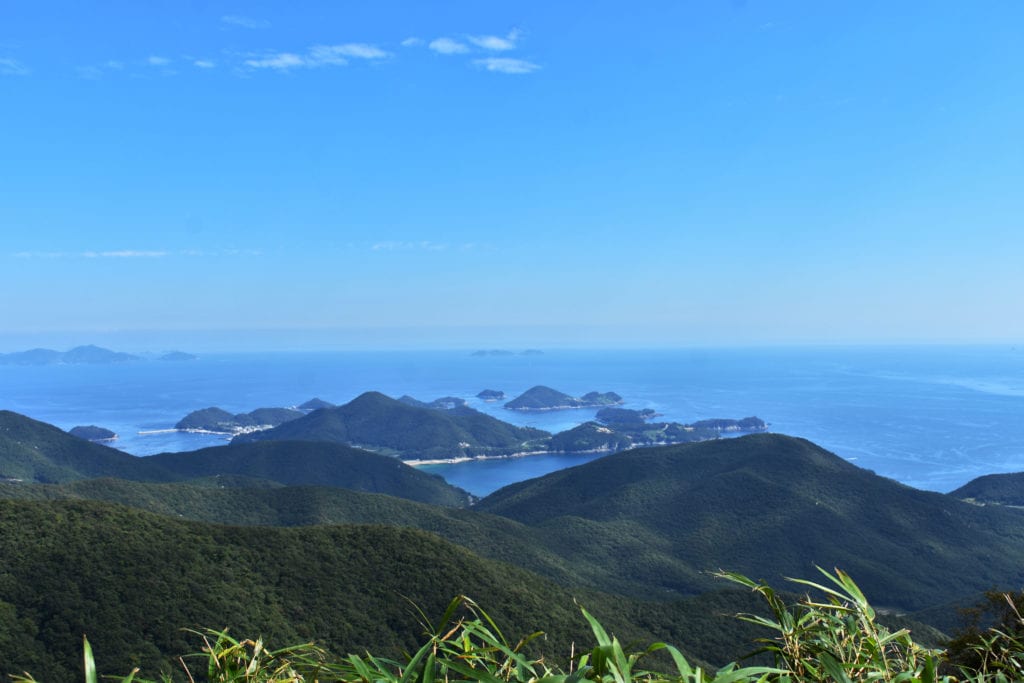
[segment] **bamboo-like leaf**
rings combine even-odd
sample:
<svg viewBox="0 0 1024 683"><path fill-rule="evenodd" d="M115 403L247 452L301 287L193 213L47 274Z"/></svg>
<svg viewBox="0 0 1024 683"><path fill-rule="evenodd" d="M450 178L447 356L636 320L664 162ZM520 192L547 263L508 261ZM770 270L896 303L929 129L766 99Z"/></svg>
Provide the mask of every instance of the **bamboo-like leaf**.
<svg viewBox="0 0 1024 683"><path fill-rule="evenodd" d="M588 612L584 609L580 608L582 613L588 622L599 646L608 646L611 644L611 640L602 625Z"/></svg>
<svg viewBox="0 0 1024 683"><path fill-rule="evenodd" d="M460 662L454 661L447 664L451 669L461 674L469 681L475 681L481 683L506 683L505 680L484 669L476 669L466 666Z"/></svg>
<svg viewBox="0 0 1024 683"><path fill-rule="evenodd" d="M665 648L673 660L680 677L685 678L692 677L694 670L685 657L676 647L668 645Z"/></svg>
<svg viewBox="0 0 1024 683"><path fill-rule="evenodd" d="M83 634L83 653L84 675L86 683L97 683L97 672L95 664L93 652L90 644L87 638Z"/></svg>
<svg viewBox="0 0 1024 683"><path fill-rule="evenodd" d="M728 668L719 671L714 674L713 683L735 683L747 681L764 680L766 676L778 675L786 673L784 670L770 667L747 667L729 670Z"/></svg>
<svg viewBox="0 0 1024 683"><path fill-rule="evenodd" d="M822 668L828 675L831 679L837 683L854 683L842 665L837 659L827 652L823 652L819 654L819 659Z"/></svg>
<svg viewBox="0 0 1024 683"><path fill-rule="evenodd" d="M401 679L401 683L412 683L417 677L417 670L421 661L427 656L427 654L432 652L435 645L433 638L422 646L410 660L406 665Z"/></svg>

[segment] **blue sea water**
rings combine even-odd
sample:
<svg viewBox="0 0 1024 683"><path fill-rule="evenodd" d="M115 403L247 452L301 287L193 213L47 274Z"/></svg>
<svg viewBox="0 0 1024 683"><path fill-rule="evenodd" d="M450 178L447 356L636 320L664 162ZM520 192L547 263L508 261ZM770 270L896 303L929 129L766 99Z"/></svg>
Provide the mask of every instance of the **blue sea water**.
<svg viewBox="0 0 1024 683"><path fill-rule="evenodd" d="M507 421L559 432L594 417L593 409L522 414L474 398L481 389L499 389L511 397L539 383L576 395L592 391L617 391L631 408L653 408L668 420L691 422L703 418L758 416L769 422L771 431L808 438L858 465L918 488L947 492L984 473L1024 471L1024 350L1008 346L982 347L812 348L584 351L556 350L537 355L475 357L464 351L211 354L190 362L142 361L119 365L0 366L0 406L64 428L90 423L109 428L121 435L115 446L140 456L166 451L186 450L225 443L220 436L174 433L138 434L170 428L189 411L212 406L243 413L259 407L295 405L315 396L342 404L369 389L427 400L448 395L463 397L474 407ZM596 458L552 455L434 466L427 469L480 496L508 484Z"/></svg>

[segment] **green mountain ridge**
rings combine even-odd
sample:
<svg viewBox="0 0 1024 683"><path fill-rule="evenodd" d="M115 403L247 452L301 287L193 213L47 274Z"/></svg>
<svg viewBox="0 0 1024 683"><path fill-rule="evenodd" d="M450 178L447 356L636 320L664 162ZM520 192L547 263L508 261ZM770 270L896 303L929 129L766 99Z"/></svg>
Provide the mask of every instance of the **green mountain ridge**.
<svg viewBox="0 0 1024 683"><path fill-rule="evenodd" d="M334 443L269 441L252 443L235 443L187 452L157 454L146 458L162 469L175 473L181 480L220 475L239 475L272 481L281 484L332 487L387 494L407 499L447 506L465 507L471 499L468 493L450 485L440 477L411 467L397 459Z"/></svg>
<svg viewBox="0 0 1024 683"><path fill-rule="evenodd" d="M805 440L770 433L691 444L627 451L501 489L480 501L474 509L502 515L543 530L550 546L562 548L562 556L585 567L604 563L603 573L619 582L603 586L625 594L694 593L708 586L704 571L726 568L779 582L784 576L809 576L815 565L844 568L879 605L913 611L934 604L937 593L951 598L979 592L995 585L1019 585L1024 579L1024 516L1017 511L969 505L944 494L916 490L857 467ZM603 528L609 541L602 548L579 540L593 537Z"/></svg>
<svg viewBox="0 0 1024 683"><path fill-rule="evenodd" d="M167 481L175 478L173 474L162 470L152 461L136 457L112 448L75 437L54 426L8 411L0 411L0 480L21 480L45 483L57 483L96 477L117 477L136 480Z"/></svg>
<svg viewBox="0 0 1024 683"><path fill-rule="evenodd" d="M110 447L78 439L55 427L9 411L0 411L0 480L42 483L60 483L103 477L145 482L170 482L222 475L238 475L290 485L322 485L383 493L446 506L464 506L472 500L469 494L448 484L440 477L414 469L396 459L334 443L301 442L297 443L277 442L227 445L180 453L166 453L143 457L136 457Z"/></svg>
<svg viewBox="0 0 1024 683"><path fill-rule="evenodd" d="M241 527L177 520L116 505L87 501L0 501L0 555L3 569L0 601L0 677L29 670L41 680L75 680L80 676L81 634L86 633L99 656L100 673L121 674L136 665L148 672L179 670L171 656L199 648L199 642L182 628L227 628L237 636L261 636L271 643L295 643L313 640L335 654L372 651L379 656L396 656L422 640L417 609L434 619L457 593L473 596L513 636L541 630L548 634L528 647L531 654L566 663L575 643L586 642L589 630L578 612L581 603L626 642L668 639L720 664L741 657L761 630L735 619L736 612L762 612L762 602L750 592L719 587L698 597L666 603L643 602L591 591L568 590L531 573L479 556L427 532L384 525L338 525L297 528ZM911 624L927 643L939 635L919 624Z"/></svg>
<svg viewBox="0 0 1024 683"><path fill-rule="evenodd" d="M474 504L456 523L422 513L402 512L407 525L423 528L415 519L433 520L428 528L485 555L505 558L564 583L641 598L665 600L701 593L714 586L706 571L724 568L774 579L809 574L815 565L838 566L855 575L877 604L905 611L933 606L936 592L949 601L999 585L1016 585L1024 580L1024 513L1015 509L967 504L947 495L916 490L868 472L804 440L770 433L693 444L626 451L500 490ZM252 488L253 479L291 487L336 487L387 494L448 507L462 507L472 500L466 493L397 460L337 444L310 442L256 442L138 458L72 437L55 428L18 416L21 442L9 438L13 414L5 414L8 432L0 431L0 472L9 478L10 461L24 466L26 452L42 472L41 483L110 476L158 483L232 476L230 486ZM339 501L310 489L303 492L287 491L296 509L304 509L303 496L310 499L310 516L292 515L295 523L356 520L342 515L316 517L318 504L336 510ZM520 551L500 555L480 538L499 538L509 534ZM492 515L499 515L517 523L497 531ZM358 521L390 521L385 517L358 517ZM268 511L268 518L253 523L281 523ZM443 416L448 412L401 407ZM53 446L56 456L52 462L43 456ZM255 505L272 510L276 505L263 502ZM198 517L233 522L231 517ZM48 476L58 469L65 478ZM138 497L160 498L153 492Z"/></svg>
<svg viewBox="0 0 1024 683"><path fill-rule="evenodd" d="M0 672L4 676L28 669L43 680L71 680L79 667L81 633L87 633L98 651L108 656L106 672L114 673L131 664L151 670L170 668L169 653L188 651L190 643L182 628L230 627L233 633L255 633L277 642L298 642L313 639L339 654L374 649L390 655L413 645L421 632L411 605L417 605L429 614L440 614L452 596L461 593L486 597L492 609L526 632L539 628L583 634L575 623L572 597L552 584L521 570L482 559L429 533L392 527L353 525L291 529L222 526L174 520L122 507L90 502L46 502L0 501L0 557L4 557L0 598ZM556 643L552 650L568 652L569 641Z"/></svg>
<svg viewBox="0 0 1024 683"><path fill-rule="evenodd" d="M962 500L968 500L976 503L1024 507L1024 472L985 475L974 479L962 486L948 494Z"/></svg>

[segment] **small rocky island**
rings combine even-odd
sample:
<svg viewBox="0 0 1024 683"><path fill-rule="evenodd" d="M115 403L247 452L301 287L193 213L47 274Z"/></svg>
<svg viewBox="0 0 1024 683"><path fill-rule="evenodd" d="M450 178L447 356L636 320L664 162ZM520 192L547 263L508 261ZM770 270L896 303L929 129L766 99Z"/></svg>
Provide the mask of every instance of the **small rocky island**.
<svg viewBox="0 0 1024 683"><path fill-rule="evenodd" d="M485 389L478 393L476 396L484 401L491 402L503 400L507 397L504 392L499 390Z"/></svg>
<svg viewBox="0 0 1024 683"><path fill-rule="evenodd" d="M197 360L199 356L181 351L171 351L158 357L157 360L164 361L176 362Z"/></svg>
<svg viewBox="0 0 1024 683"><path fill-rule="evenodd" d="M86 426L76 426L69 430L70 435L86 440L96 442L102 442L111 441L117 439L118 435L111 430L93 425Z"/></svg>
<svg viewBox="0 0 1024 683"><path fill-rule="evenodd" d="M543 411L618 406L622 404L623 400L621 396L613 392L600 393L595 391L587 393L581 397L574 397L546 386L538 385L528 390L503 406L507 409L519 411Z"/></svg>
<svg viewBox="0 0 1024 683"><path fill-rule="evenodd" d="M470 355L474 357L498 357L511 356L515 355L515 352L505 349L483 349L472 352Z"/></svg>

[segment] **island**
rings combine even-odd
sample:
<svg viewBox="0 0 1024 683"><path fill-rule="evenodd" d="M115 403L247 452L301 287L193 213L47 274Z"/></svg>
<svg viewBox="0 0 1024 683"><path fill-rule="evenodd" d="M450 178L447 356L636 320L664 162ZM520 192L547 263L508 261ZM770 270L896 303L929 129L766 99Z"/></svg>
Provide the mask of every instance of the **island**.
<svg viewBox="0 0 1024 683"><path fill-rule="evenodd" d="M461 399L446 397L428 403L406 396L396 400L378 392L366 392L343 406L315 411L272 429L241 434L233 438L233 443L264 441L323 441L346 444L424 465L426 461L466 460L481 457L510 456L545 452L549 432L510 424L466 406Z"/></svg>
<svg viewBox="0 0 1024 683"><path fill-rule="evenodd" d="M344 444L396 457L412 465L447 463L494 458L519 457L552 453L580 453L613 452L648 446L695 442L766 430L768 425L757 417L702 420L689 425L673 422L646 422L657 414L652 409L630 410L605 406L599 413L606 422L590 421L556 434L529 427L519 427L473 409L462 398L447 396L426 402L405 394L396 400L378 392L366 392L347 404L303 413L260 415L261 411L236 415L214 408L197 411L177 425L185 430L231 434L233 444L261 441L324 441ZM623 400L616 394L598 394L593 391L588 400ZM268 428L275 417L282 420L277 426Z"/></svg>
<svg viewBox="0 0 1024 683"><path fill-rule="evenodd" d="M485 389L478 393L476 396L484 401L491 402L502 400L504 400L506 396L504 392L499 390Z"/></svg>
<svg viewBox="0 0 1024 683"><path fill-rule="evenodd" d="M289 408L261 408L247 413L233 414L216 406L191 412L175 425L174 430L190 432L220 434L232 436L270 429L292 420L305 416L307 412Z"/></svg>
<svg viewBox="0 0 1024 683"><path fill-rule="evenodd" d="M66 364L114 364L140 360L139 356L107 349L93 345L85 345L76 347L64 352L40 348L24 351L4 354L0 354L0 364L13 365L43 365Z"/></svg>
<svg viewBox="0 0 1024 683"><path fill-rule="evenodd" d="M198 356L189 353L178 351L171 351L158 357L156 360L176 362L197 360Z"/></svg>
<svg viewBox="0 0 1024 683"><path fill-rule="evenodd" d="M112 441L118 438L117 434L111 430L93 425L86 426L75 426L67 432L72 436L89 441L100 442Z"/></svg>
<svg viewBox="0 0 1024 683"><path fill-rule="evenodd" d="M765 432L768 424L756 416L739 419L725 419L719 418L699 421L689 424L674 422L648 423L643 420L614 421L604 424L594 421L588 422L566 431L553 435L549 443L550 451L567 453L588 452L615 452L634 448L706 441L722 438L723 434L736 435ZM646 411L628 411L642 414Z"/></svg>
<svg viewBox="0 0 1024 683"><path fill-rule="evenodd" d="M429 402L424 402L416 399L408 395L404 395L397 400L407 405L437 410L454 410L458 408L465 407L467 404L465 400L461 398L448 396L439 398Z"/></svg>
<svg viewBox="0 0 1024 683"><path fill-rule="evenodd" d="M767 424L759 418L751 416L737 420L731 419L710 419L694 422L691 426L697 429L706 429L718 432L731 432L735 433L744 432L762 432L767 430Z"/></svg>
<svg viewBox="0 0 1024 683"><path fill-rule="evenodd" d="M595 391L587 393L581 397L574 397L546 386L538 385L528 390L503 406L507 409L519 411L543 411L603 407L620 405L624 402L621 396L613 392L599 393Z"/></svg>
<svg viewBox="0 0 1024 683"><path fill-rule="evenodd" d="M512 351L503 349L491 349L487 350L478 350L472 353L471 356L478 357L499 356L497 357L506 356L512 356L516 354Z"/></svg>

